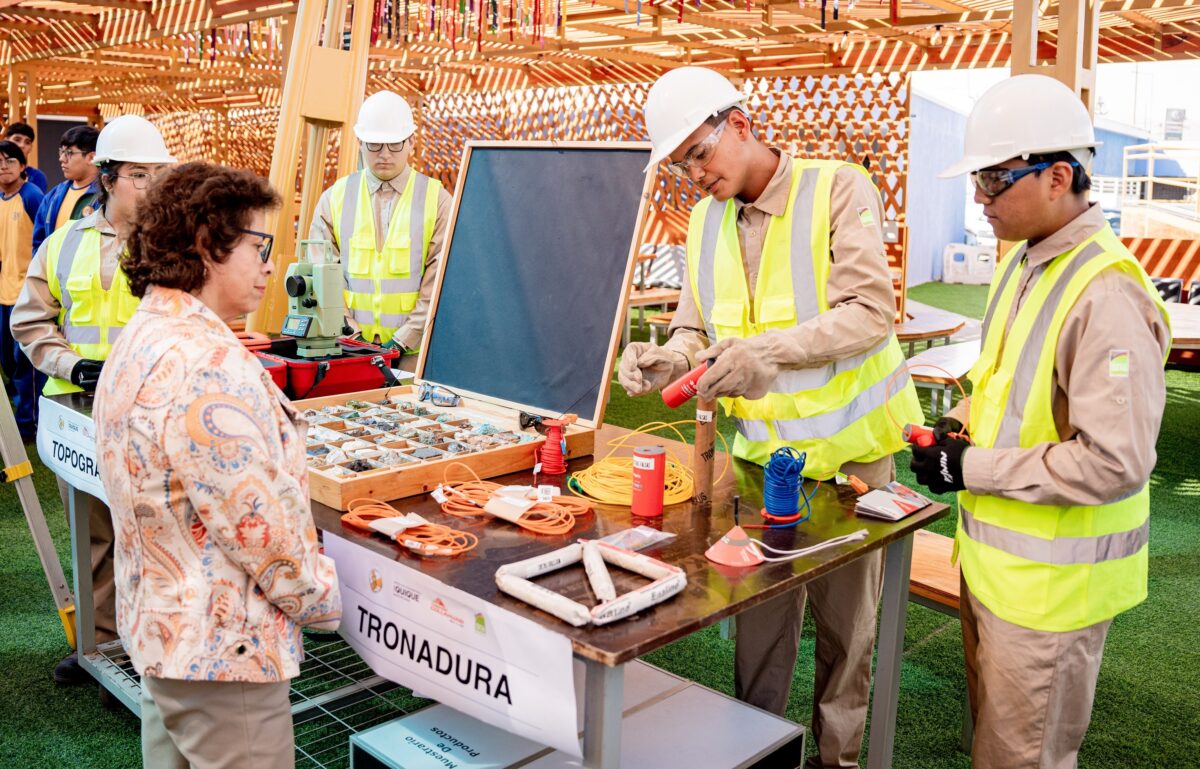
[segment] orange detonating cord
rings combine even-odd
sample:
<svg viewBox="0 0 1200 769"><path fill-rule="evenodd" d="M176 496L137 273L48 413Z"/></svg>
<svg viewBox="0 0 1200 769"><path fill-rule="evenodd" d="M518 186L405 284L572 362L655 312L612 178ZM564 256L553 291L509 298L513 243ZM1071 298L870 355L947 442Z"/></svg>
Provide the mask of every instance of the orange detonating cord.
<svg viewBox="0 0 1200 769"><path fill-rule="evenodd" d="M964 400L968 397L959 379L943 368L934 364L924 363L906 364L890 376L885 386L886 398L884 402L885 412L892 423L903 430L904 426L899 423L892 414L890 408L890 400L893 394L892 389L893 383L900 377L914 369L923 368L933 369L945 375L959 390ZM967 426L964 421L963 431L959 433L947 433L948 437L964 439L970 442Z"/></svg>
<svg viewBox="0 0 1200 769"><path fill-rule="evenodd" d="M581 499L563 496L554 496L550 502L537 502L516 521L516 525L537 534L556 535L568 533L574 528L576 518L593 512L591 504ZM456 462L449 464L446 469L447 475L452 467L458 466L466 470L473 476L474 480L455 483L445 482L442 488L448 499L441 505L442 512L460 517L478 517L486 514L483 508L495 492L504 487L500 484L481 480L470 467L462 463Z"/></svg>
<svg viewBox="0 0 1200 769"><path fill-rule="evenodd" d="M478 538L475 534L454 529L441 524L429 523L405 529L396 536L395 541L411 550L425 555L456 556L474 549L478 543ZM381 501L369 498L357 498L347 504L348 511L340 520L347 525L363 531L375 532L369 525L371 521L402 515L399 510Z"/></svg>

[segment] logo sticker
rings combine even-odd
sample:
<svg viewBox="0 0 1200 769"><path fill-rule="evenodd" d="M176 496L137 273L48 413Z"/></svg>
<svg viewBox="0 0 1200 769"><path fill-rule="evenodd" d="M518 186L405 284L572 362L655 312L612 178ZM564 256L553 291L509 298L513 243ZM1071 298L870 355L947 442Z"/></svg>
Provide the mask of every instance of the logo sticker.
<svg viewBox="0 0 1200 769"><path fill-rule="evenodd" d="M374 593L377 593L381 591L383 586L382 578L377 570L372 568L368 576L370 590Z"/></svg>
<svg viewBox="0 0 1200 769"><path fill-rule="evenodd" d="M1130 373L1130 355L1128 350L1124 349L1110 349L1109 354L1109 376L1113 378L1128 378Z"/></svg>
<svg viewBox="0 0 1200 769"><path fill-rule="evenodd" d="M857 211L859 220L864 227L871 227L875 225L875 222L873 214L869 208L863 207L857 208Z"/></svg>

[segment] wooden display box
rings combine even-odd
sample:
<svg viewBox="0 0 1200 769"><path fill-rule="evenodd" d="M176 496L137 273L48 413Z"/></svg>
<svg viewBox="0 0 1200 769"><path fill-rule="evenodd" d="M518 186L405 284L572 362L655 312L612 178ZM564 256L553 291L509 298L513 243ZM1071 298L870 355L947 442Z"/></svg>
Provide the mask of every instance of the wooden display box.
<svg viewBox="0 0 1200 769"><path fill-rule="evenodd" d="M471 475L461 468L449 467L456 462L466 465L482 478L494 477L534 467L545 439L532 430L520 431L519 411L500 407L480 401L465 399L458 408L441 408L417 400L418 386L397 387L298 401L293 406L303 411L344 405L349 402L377 403L397 398L417 403L430 412L429 417L445 415L453 418L448 423L417 416L400 424L400 429L363 435L348 435L344 430L372 429L361 424L366 420L385 421L386 415L374 415L338 420L331 426L317 424L310 426L310 444L313 448L334 446L338 442L321 440L319 428L333 431L351 440L372 437L381 448L409 455L427 445L401 436L407 430L433 431L432 425L441 425L447 439L427 447L444 452L445 456L363 471L347 476L337 476L331 470L309 465L310 498L335 509L346 510L350 501L358 498L395 499L429 492L447 480L455 482L469 479ZM467 453L449 453L442 444L462 443L453 438L453 432L468 432L463 421L490 424L502 434L526 436L529 440L481 449ZM590 455L594 450L595 429L569 424L564 430L569 458ZM360 415L374 409L354 408ZM430 425L405 426L420 422Z"/></svg>
<svg viewBox="0 0 1200 769"><path fill-rule="evenodd" d="M484 479L532 468L546 439L532 430L520 431L520 413L552 418L574 413L578 420L564 429L568 459L594 453L594 431L601 425L621 333L653 175L643 172L650 155L648 143L509 143L472 142L465 148L449 228L416 370L416 385L299 401L298 409L323 411L310 431L310 493L314 500L343 511L358 497L390 500L429 492L442 483L468 480L471 474L452 465L459 461ZM463 404L450 410L419 402L430 414L414 414L422 382L460 395ZM368 405L346 409L350 401Z"/></svg>

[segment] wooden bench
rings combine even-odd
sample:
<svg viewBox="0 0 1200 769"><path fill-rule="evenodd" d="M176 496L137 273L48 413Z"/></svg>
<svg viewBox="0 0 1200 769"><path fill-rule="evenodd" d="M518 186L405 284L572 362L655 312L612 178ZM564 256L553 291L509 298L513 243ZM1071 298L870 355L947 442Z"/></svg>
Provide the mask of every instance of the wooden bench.
<svg viewBox="0 0 1200 769"><path fill-rule="evenodd" d="M961 382L979 357L981 348L981 340L973 340L926 349L907 360L915 387L930 390L930 411L935 418L939 413L946 414L952 408L954 391L958 389L955 379Z"/></svg>
<svg viewBox="0 0 1200 769"><path fill-rule="evenodd" d="M657 314L646 318L646 323L649 327L650 331L650 341L654 344L658 344L658 335L660 330L665 333L669 328L674 316L674 311Z"/></svg>

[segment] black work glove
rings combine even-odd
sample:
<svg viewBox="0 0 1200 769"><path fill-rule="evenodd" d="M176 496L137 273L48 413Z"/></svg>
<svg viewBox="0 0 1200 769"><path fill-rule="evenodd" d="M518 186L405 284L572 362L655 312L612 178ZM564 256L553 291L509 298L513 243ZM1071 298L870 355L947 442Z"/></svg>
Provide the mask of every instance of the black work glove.
<svg viewBox="0 0 1200 769"><path fill-rule="evenodd" d="M936 495L954 491L965 490L963 471L963 456L970 443L965 440L957 438L947 438L930 447L912 446L912 459L910 468L915 474L919 483L927 487Z"/></svg>
<svg viewBox="0 0 1200 769"><path fill-rule="evenodd" d="M104 362L90 359L82 359L73 366L70 378L72 384L88 392L95 391Z"/></svg>
<svg viewBox="0 0 1200 769"><path fill-rule="evenodd" d="M953 418L943 416L937 420L932 430L936 442L941 443L946 440L948 434L953 433L962 434L964 425L958 420Z"/></svg>

